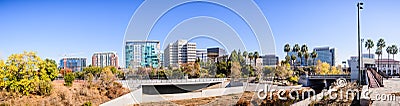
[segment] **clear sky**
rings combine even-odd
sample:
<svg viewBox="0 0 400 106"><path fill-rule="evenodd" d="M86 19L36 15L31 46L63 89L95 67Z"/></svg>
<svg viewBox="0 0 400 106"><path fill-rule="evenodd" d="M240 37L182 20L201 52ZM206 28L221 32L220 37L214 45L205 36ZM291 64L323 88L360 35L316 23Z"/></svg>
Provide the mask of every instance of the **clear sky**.
<svg viewBox="0 0 400 106"><path fill-rule="evenodd" d="M120 65L122 65L122 47L125 30L129 22L131 17L135 11L143 1L138 0L36 0L0 0L0 59L5 59L13 53L20 53L24 51L36 51L40 57L53 59L58 62L63 55L79 57L87 57L90 65L92 52L111 51L115 51L119 54L120 60ZM357 11L356 4L359 0L326 0L322 1L312 0L255 0L267 19L274 35L276 44L276 52L279 57L283 58L285 54L282 49L284 44L290 43L292 47L295 43L303 44L306 43L310 50L315 47L320 46L328 46L337 48L337 61L339 62L347 59L351 56L357 54ZM199 15L212 16L224 21L234 27L237 32L247 45L256 45L246 48L250 51L257 50L256 44L253 42L254 38L246 36L253 36L250 30L246 27L244 22L240 21L240 17L234 15L224 8L215 5L204 3L191 3L180 7L168 13L165 18L160 20L150 34L149 39L159 40L162 41L172 26L186 18ZM400 44L400 9L396 8L400 3L398 0L378 0L374 1L364 1L364 8L361 19L362 25L362 36L365 38L371 38L376 42L380 37L385 38L387 45L396 44ZM219 46L219 44L208 39L199 38L192 41L198 42L198 48L205 48L209 46ZM400 55L395 57L400 60ZM386 52L383 57L387 57Z"/></svg>

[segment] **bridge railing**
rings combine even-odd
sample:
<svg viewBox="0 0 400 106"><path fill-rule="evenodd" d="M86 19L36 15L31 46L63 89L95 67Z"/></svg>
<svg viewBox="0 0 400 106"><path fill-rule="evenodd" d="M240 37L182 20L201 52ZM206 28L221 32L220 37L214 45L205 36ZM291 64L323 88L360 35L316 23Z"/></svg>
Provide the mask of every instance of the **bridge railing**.
<svg viewBox="0 0 400 106"><path fill-rule="evenodd" d="M226 78L197 78L195 79L169 79L165 80L157 79L150 79L142 80L138 79L126 80L119 80L119 82L123 82L138 83L178 83L195 82L202 82L219 81L224 81L228 79Z"/></svg>
<svg viewBox="0 0 400 106"><path fill-rule="evenodd" d="M382 85L383 87L383 76L378 73L378 72L371 68L368 68L368 70L370 70L375 78L381 87Z"/></svg>
<svg viewBox="0 0 400 106"><path fill-rule="evenodd" d="M350 75L348 74L338 74L334 75L309 75L305 76L307 75L300 76L304 78L315 79L330 79L343 78L347 78L345 79L350 78Z"/></svg>

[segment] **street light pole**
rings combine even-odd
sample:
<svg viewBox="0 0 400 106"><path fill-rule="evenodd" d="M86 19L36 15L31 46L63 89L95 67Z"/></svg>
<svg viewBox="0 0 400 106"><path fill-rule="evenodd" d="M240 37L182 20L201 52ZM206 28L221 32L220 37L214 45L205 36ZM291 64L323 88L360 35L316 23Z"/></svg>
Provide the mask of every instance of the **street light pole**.
<svg viewBox="0 0 400 106"><path fill-rule="evenodd" d="M363 10L363 4L362 2L358 2L357 4L358 12L357 10L358 14L358 20L357 18L358 27L358 65L359 71L358 75L360 86L361 84L361 80L362 82L361 75L362 71L361 68L362 64L361 63L361 51L362 53L361 48L361 44L360 29L360 12L362 8Z"/></svg>

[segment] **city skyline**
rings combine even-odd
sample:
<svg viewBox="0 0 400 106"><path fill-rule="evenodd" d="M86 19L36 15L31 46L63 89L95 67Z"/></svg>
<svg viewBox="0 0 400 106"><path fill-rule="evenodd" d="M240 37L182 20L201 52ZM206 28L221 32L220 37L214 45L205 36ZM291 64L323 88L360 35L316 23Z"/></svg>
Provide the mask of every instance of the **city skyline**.
<svg viewBox="0 0 400 106"><path fill-rule="evenodd" d="M122 53L125 30L132 15L139 6L142 1L138 0L132 1L124 0L116 2L102 1L97 2L93 1L85 1L82 3L68 2L60 1L21 2L19 1L0 1L0 14L5 17L0 17L0 34L3 39L0 40L0 59L6 60L8 56L14 53L20 53L24 51L36 51L40 57L58 60L66 55L71 55L75 57L86 57L89 63L92 61L90 57L94 52L111 51L117 51L117 54L122 57ZM357 15L356 5L357 0L345 1L293 1L289 2L283 1L271 1L255 0L255 2L261 9L268 21L275 38L276 52L280 59L284 58L283 46L288 42L292 46L297 43L301 45L305 43L309 46L310 50L315 47L328 46L336 48L336 64L339 64L353 56L357 55L356 31ZM400 31L396 30L400 22L400 15L396 14L400 12L396 7L397 1L391 1L365 1L364 9L361 13L361 33L363 38L371 38L375 43L381 37L385 39L387 45L391 45L394 43L400 44L400 37L395 35L400 35ZM238 29L248 29L243 27L243 21L233 22L239 20L236 16L228 17L223 15L217 15L228 11L212 5L198 3L178 9L169 15L185 17L196 15L210 15L217 17ZM171 26L179 21L162 21L159 26L150 35L149 40L160 40L161 43L166 44L160 36L165 34ZM247 51L261 51L256 49L258 45L252 42L254 39L250 37L251 31L247 30L238 30L246 45L250 45ZM192 40L194 42L206 42L196 48L204 49L211 46L222 46L217 43L209 39L200 38ZM197 14L186 14L199 7L208 7L207 9L199 10ZM119 66L123 63L122 58L119 58ZM400 56L395 56L396 60L399 60ZM363 49L364 53L368 52L364 47ZM383 58L387 57L385 51ZM161 46L161 50L166 49ZM371 49L372 54L375 50Z"/></svg>

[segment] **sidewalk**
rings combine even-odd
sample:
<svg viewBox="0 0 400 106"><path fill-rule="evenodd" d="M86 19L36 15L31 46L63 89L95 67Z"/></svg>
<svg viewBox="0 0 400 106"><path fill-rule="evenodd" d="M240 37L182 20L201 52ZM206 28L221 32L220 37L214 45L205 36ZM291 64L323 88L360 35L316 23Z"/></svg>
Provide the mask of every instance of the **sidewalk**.
<svg viewBox="0 0 400 106"><path fill-rule="evenodd" d="M370 96L371 100L373 100L372 106L399 106L400 104L400 96L396 96L394 101L390 101L386 100L385 101L381 100L376 100L379 99L385 99L383 98L389 99L390 95L391 97L393 92L394 93L400 92L400 78L390 78L387 80L383 80L384 87L374 88L369 88L369 91L373 91L372 92ZM385 97L380 97L382 96L387 96Z"/></svg>

